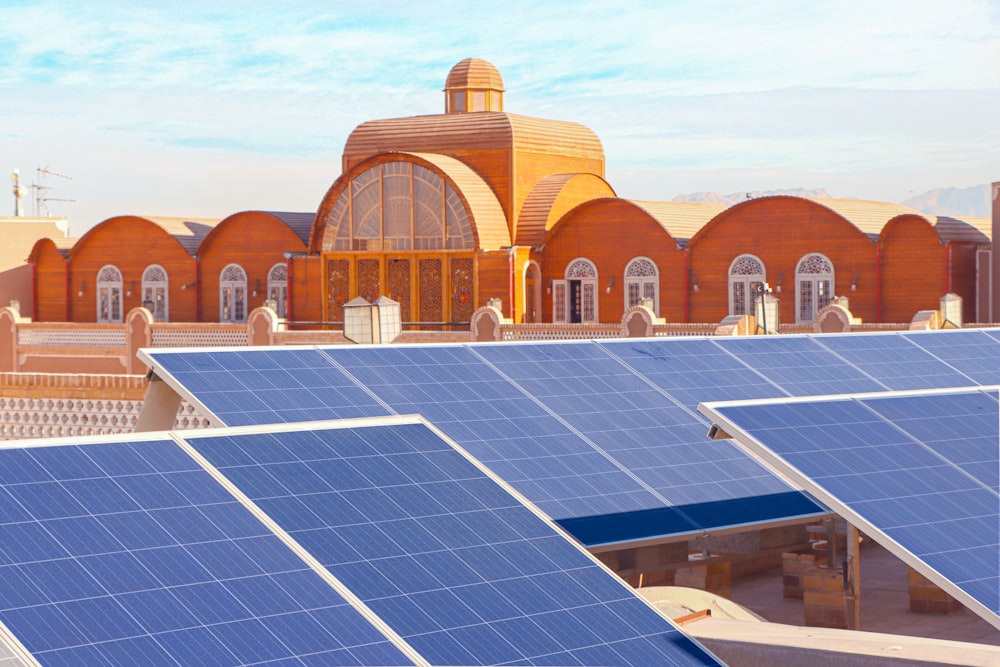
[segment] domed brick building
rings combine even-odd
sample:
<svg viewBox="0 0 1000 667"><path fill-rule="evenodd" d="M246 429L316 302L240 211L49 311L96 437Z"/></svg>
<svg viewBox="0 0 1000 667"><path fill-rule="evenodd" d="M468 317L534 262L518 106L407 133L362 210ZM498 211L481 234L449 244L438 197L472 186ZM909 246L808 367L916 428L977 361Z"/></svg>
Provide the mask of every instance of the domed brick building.
<svg viewBox="0 0 1000 667"><path fill-rule="evenodd" d="M985 257L990 245L988 220L937 218L894 203L781 196L753 198L731 207L710 203L635 201L620 198L605 178L605 156L599 136L579 123L526 117L504 111L504 82L496 66L471 57L453 66L444 83L444 113L363 122L346 138L341 171L313 213L242 212L218 221L189 221L119 216L102 222L67 250L41 240L29 260L35 267L35 313L38 320L92 322L116 321L130 307L151 303L158 320L238 322L269 298L290 322L341 322L344 304L359 296L372 301L384 295L400 303L402 321L427 327L463 326L477 309L495 298L514 322L616 323L627 309L647 298L657 315L671 322L713 322L750 311L765 282L779 300L781 322L807 323L836 296L848 296L852 313L868 322L908 322L918 310L936 309L942 296L951 292L963 297L965 321L981 319L988 280Z"/></svg>

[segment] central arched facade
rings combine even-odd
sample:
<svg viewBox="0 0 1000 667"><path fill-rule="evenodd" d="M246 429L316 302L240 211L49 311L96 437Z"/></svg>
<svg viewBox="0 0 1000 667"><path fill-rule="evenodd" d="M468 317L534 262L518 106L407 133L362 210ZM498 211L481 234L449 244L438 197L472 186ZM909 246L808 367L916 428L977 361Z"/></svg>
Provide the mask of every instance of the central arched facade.
<svg viewBox="0 0 1000 667"><path fill-rule="evenodd" d="M371 302L383 295L400 303L402 322L468 322L477 306L477 256L483 231L475 222L484 216L493 229L485 237L499 236L497 245L509 244L509 231L498 203L484 182L458 160L441 156L396 153L379 156L358 166L336 182L324 201L314 227L312 246L321 253L324 276L324 320L343 321L343 304L359 295ZM471 198L483 207L485 215L479 217L467 201Z"/></svg>

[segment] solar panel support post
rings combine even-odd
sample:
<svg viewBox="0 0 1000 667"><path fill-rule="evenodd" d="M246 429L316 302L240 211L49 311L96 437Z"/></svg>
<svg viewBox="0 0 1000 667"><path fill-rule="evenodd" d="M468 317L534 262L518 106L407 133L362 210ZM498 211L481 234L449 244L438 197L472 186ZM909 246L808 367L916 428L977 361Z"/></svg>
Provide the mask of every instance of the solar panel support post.
<svg viewBox="0 0 1000 667"><path fill-rule="evenodd" d="M847 625L850 630L861 630L860 611L861 601L859 548L860 544L860 535L858 529L848 522L846 533L846 552L843 566L844 570L845 591L847 606Z"/></svg>

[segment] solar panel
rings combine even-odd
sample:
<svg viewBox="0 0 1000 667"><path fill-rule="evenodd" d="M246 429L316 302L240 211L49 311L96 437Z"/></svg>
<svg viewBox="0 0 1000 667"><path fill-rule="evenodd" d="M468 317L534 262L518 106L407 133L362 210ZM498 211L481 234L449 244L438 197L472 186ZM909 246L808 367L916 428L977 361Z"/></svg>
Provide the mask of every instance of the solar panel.
<svg viewBox="0 0 1000 667"><path fill-rule="evenodd" d="M187 435L187 441L433 665L519 664L524 665L702 665L718 663L596 561L424 424L396 419L396 423L307 429L269 434Z"/></svg>
<svg viewBox="0 0 1000 667"><path fill-rule="evenodd" d="M972 378L960 372L915 343L915 337L894 333L860 335L852 334L824 336L816 339L822 346L831 350L844 359L858 367L892 390L906 390L968 386L978 384Z"/></svg>
<svg viewBox="0 0 1000 667"><path fill-rule="evenodd" d="M820 342L823 338L808 336L754 336L750 337L720 337L714 342L790 394L796 396L823 395L841 393L885 391L888 387L872 378L865 370L851 364L823 347Z"/></svg>
<svg viewBox="0 0 1000 667"><path fill-rule="evenodd" d="M678 338L659 340L628 339L598 342L600 346L650 382L693 410L704 400L730 400L773 397L788 395L780 386L765 377L732 354L721 348L710 339Z"/></svg>
<svg viewBox="0 0 1000 667"><path fill-rule="evenodd" d="M201 409L218 426L237 426L271 423L283 423L329 419L388 415L392 412L332 365L327 356L313 348L288 348L191 350L183 352L172 350L150 351L155 359L157 375L176 386L184 386L189 392L187 398Z"/></svg>
<svg viewBox="0 0 1000 667"><path fill-rule="evenodd" d="M705 441L707 424L703 418L609 355L605 348L591 343L478 346L474 350L609 457L702 530L710 530L719 526L753 522L812 512L818 514L821 510L727 441Z"/></svg>
<svg viewBox="0 0 1000 667"><path fill-rule="evenodd" d="M336 418L421 413L586 544L596 546L815 514L815 504L775 479L760 476L761 470L729 445L706 440L696 417L685 423L683 406L693 411L699 401L875 391L896 387L914 387L986 377L962 371L975 363L947 361L970 353L945 353L954 335L973 334L975 356L998 356L997 340L986 333L957 331L910 334L871 334L629 340L535 345L337 346L308 349L271 348L239 351L145 351L140 353L175 389L213 411L219 424L279 423L309 418ZM519 371L516 356L527 350L558 350L564 347L585 356L559 355ZM273 373L280 377L280 403L264 406L252 383ZM660 448L644 448L636 433L653 434L664 434ZM641 400L657 407L643 415ZM199 380L201 368L210 378Z"/></svg>
<svg viewBox="0 0 1000 667"><path fill-rule="evenodd" d="M82 444L35 445L0 449L0 619L40 663L55 665L296 664L299 657L332 665L414 664L365 619L171 439L120 439Z"/></svg>
<svg viewBox="0 0 1000 667"><path fill-rule="evenodd" d="M1000 495L996 481L1000 464L1000 414L995 389L914 393L776 401L705 404L702 408L748 451L800 483L831 508L878 541L1000 629Z"/></svg>
<svg viewBox="0 0 1000 667"><path fill-rule="evenodd" d="M420 347L324 349L343 368L401 414L419 413L529 498L549 516L558 519L663 508L664 500L579 434L531 394L514 385L466 346ZM667 508L664 520L686 532L697 528Z"/></svg>
<svg viewBox="0 0 1000 667"><path fill-rule="evenodd" d="M913 332L907 335L908 339L929 352L959 372L973 379L976 384L985 385L1000 384L1000 339L996 330L957 330L955 331L941 332L934 336L932 332Z"/></svg>

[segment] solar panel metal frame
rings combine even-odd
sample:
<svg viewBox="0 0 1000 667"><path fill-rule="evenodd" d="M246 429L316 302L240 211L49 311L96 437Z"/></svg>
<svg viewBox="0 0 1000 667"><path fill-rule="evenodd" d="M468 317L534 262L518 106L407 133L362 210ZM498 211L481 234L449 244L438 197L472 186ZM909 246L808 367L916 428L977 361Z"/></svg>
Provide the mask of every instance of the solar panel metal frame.
<svg viewBox="0 0 1000 667"><path fill-rule="evenodd" d="M902 561L925 577L995 627L1000 630L1000 616L939 572L876 525L853 509L848 501L842 500L777 454L719 411L729 407L750 407L799 403L821 404L848 399L862 400L914 396L929 396L989 391L1000 392L1000 386L978 386L851 394L836 394L821 396L750 400L707 402L700 405L699 410L713 422L713 428L721 428L744 450L774 472L800 485L827 507L876 541ZM884 422L892 422L878 415Z"/></svg>

